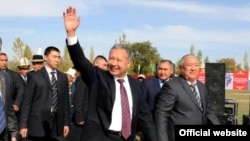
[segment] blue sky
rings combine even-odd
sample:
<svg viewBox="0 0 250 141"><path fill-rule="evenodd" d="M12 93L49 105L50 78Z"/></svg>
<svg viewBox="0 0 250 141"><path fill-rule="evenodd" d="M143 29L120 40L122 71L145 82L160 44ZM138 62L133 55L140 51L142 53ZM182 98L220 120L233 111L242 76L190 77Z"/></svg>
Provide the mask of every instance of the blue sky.
<svg viewBox="0 0 250 141"><path fill-rule="evenodd" d="M90 48L94 48L95 55L103 54L108 58L108 52L110 48L121 35L125 33L129 42L137 42L150 41L153 47L156 47L162 58L169 59L175 62L183 56L188 53L192 44L195 46L195 51L201 50L204 58L207 55L212 63L221 58L235 58L238 63L243 63L243 56L246 51L250 59L250 1L246 0L211 0L207 1L201 0L90 0L43 0L39 1L25 0L0 0L0 36L3 40L2 51L8 54L10 59L14 55L12 50L13 43L18 36L24 43L29 45L34 53L37 53L38 47L42 48L42 52L48 46L52 45L58 47L63 52L65 45L66 34L64 29L62 13L70 5L76 8L79 16L81 17L81 24L77 32L80 42L84 49L87 56L89 56Z"/></svg>

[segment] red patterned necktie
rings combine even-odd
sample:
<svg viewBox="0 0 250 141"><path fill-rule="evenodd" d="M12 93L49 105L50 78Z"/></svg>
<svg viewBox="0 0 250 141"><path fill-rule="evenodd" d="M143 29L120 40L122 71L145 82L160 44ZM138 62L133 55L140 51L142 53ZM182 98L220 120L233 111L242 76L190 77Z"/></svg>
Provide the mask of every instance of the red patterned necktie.
<svg viewBox="0 0 250 141"><path fill-rule="evenodd" d="M129 106L128 97L124 86L123 85L124 80L122 79L118 79L118 81L120 84L121 101L122 111L122 136L126 139L128 139L131 134L131 119Z"/></svg>

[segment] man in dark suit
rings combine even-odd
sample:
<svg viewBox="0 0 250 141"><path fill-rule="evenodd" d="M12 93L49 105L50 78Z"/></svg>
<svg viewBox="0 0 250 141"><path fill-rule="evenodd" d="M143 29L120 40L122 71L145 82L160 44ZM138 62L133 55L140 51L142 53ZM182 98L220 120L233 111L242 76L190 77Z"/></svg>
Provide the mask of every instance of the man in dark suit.
<svg viewBox="0 0 250 141"><path fill-rule="evenodd" d="M73 99L73 105L74 109L73 120L75 126L74 127L72 131L71 129L69 136L69 140L76 141L80 141L82 137L81 138L81 133L88 129L84 125L86 119L88 106L88 98L89 92L88 87L84 82L81 77L82 76L80 76L76 78L75 85L75 89ZM99 67L100 69L107 70L107 59L102 55L97 55L94 60L93 63L93 65Z"/></svg>
<svg viewBox="0 0 250 141"><path fill-rule="evenodd" d="M9 84L10 92L9 92L13 99L13 108L17 115L19 114L20 109L24 94L25 84L23 82L22 78L18 73L7 68L8 64L8 59L7 54L6 54L2 52L0 54L0 70L6 72L8 72L7 73L9 77Z"/></svg>
<svg viewBox="0 0 250 141"><path fill-rule="evenodd" d="M80 18L76 16L76 8L69 7L64 14L64 22L67 35L67 44L71 58L75 67L79 69L83 80L88 85L90 92L90 97L87 118L85 124L87 131L84 136L89 141L134 141L136 132L137 125L140 125L145 135L145 141L152 141L157 140L157 137L154 124L151 113L146 103L142 90L142 86L139 81L129 76L126 72L131 64L131 52L126 46L121 44L115 45L111 48L108 61L108 71L105 71L97 67L93 67L92 63L85 57L77 39L76 30L80 23Z"/></svg>
<svg viewBox="0 0 250 141"><path fill-rule="evenodd" d="M200 65L198 59L193 55L188 54L181 58L179 68L180 72L180 76L174 78L170 81L168 83L164 83L163 87L162 87L156 100L156 104L155 119L157 129L158 137L160 141L174 141L174 131L175 133L174 126L177 125L193 125L216 124L221 124L213 111L212 104L209 100L209 95L204 84L197 80L196 79L199 73Z"/></svg>
<svg viewBox="0 0 250 141"><path fill-rule="evenodd" d="M68 134L69 130L69 99L68 92L69 92L68 85L67 76L63 73L58 70L57 69L60 63L60 52L58 48L50 46L45 49L44 55L44 59L46 63L45 67L28 75L28 81L23 102L21 109L20 129L20 133L23 138L29 137L27 138L32 141L42 141L49 140L58 141L62 141L64 137Z"/></svg>
<svg viewBox="0 0 250 141"><path fill-rule="evenodd" d="M8 83L10 83L9 74L5 72L1 71L0 74L0 114L0 140L3 141L17 141L18 136L19 138L18 128L18 124L16 116L12 106L13 101L12 96L10 93L11 91L10 92L11 85ZM3 125L5 126L2 126Z"/></svg>
<svg viewBox="0 0 250 141"><path fill-rule="evenodd" d="M173 65L171 61L163 59L158 62L157 68L156 75L150 78L145 79L142 83L143 84L144 94L146 95L146 99L152 113L153 113L154 109L155 97L156 95L160 90L163 84L164 83L172 79L172 78L174 71Z"/></svg>

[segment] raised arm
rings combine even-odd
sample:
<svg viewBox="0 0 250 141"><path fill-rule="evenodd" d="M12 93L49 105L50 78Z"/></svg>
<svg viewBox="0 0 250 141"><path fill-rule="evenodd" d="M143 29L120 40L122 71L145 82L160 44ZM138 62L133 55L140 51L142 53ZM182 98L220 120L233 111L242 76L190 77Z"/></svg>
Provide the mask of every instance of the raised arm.
<svg viewBox="0 0 250 141"><path fill-rule="evenodd" d="M65 29L66 29L67 37L75 37L76 35L76 29L79 27L80 23L80 16L77 16L76 13L76 9L70 6L70 7L67 8L65 12L63 12L64 21Z"/></svg>

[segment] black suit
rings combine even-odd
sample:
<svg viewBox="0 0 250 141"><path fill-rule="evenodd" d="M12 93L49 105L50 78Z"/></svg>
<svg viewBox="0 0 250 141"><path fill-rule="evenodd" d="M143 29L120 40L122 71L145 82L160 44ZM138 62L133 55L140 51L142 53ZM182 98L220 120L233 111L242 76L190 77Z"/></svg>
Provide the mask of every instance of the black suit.
<svg viewBox="0 0 250 141"><path fill-rule="evenodd" d="M18 138L19 136L19 132L17 119L15 115L15 113L12 107L13 102L13 98L11 94L10 95L11 90L10 83L10 77L8 73L4 72L0 72L0 76L1 80L0 79L1 87L1 94L2 100L4 104L7 127L4 131L4 133L0 133L1 135L0 140L4 138L5 138L7 139L4 141L10 140L8 138L14 137ZM1 138L2 136L3 138Z"/></svg>
<svg viewBox="0 0 250 141"><path fill-rule="evenodd" d="M70 131L69 138L70 141L80 141L81 139L81 133L85 131L82 130L85 130L85 125L80 125L79 122L85 122L87 113L88 105L88 96L89 94L88 87L84 82L81 77L80 75L75 81L75 88L73 94L73 115L72 119L74 124L73 123L72 127ZM87 128L86 130L88 130Z"/></svg>
<svg viewBox="0 0 250 141"><path fill-rule="evenodd" d="M155 119L159 140L160 141L174 141L174 125L202 125L211 123L212 124L221 124L213 111L212 104L209 100L208 93L204 84L203 84L197 80L197 85L199 92L202 104L203 110L200 108L198 103L186 79L180 76L179 77L175 77L169 82L164 84L156 98L156 102Z"/></svg>
<svg viewBox="0 0 250 141"><path fill-rule="evenodd" d="M10 92L13 97L14 102L13 104L17 105L20 109L22 102L23 98L25 89L25 83L24 85L23 80L19 73L16 72L8 69L6 69L6 71L9 75L10 81L9 79L10 83Z"/></svg>
<svg viewBox="0 0 250 141"><path fill-rule="evenodd" d="M47 71L44 66L41 70L35 72L29 73L28 78L28 82L27 82L25 94L21 110L20 128L27 128L29 136L36 137L45 137L50 136L51 132L51 117L54 117L55 113L55 122L54 122L57 127L55 131L53 130L57 136L62 136L63 132L64 126L69 126L69 108L68 83L66 74L63 73L57 70L58 93L57 94L58 99L57 101L58 105L57 112L53 113L51 111L52 92L52 88L49 76Z"/></svg>
<svg viewBox="0 0 250 141"><path fill-rule="evenodd" d="M89 141L96 141L117 140L115 139L111 139L108 132L111 122L111 118L115 97L115 80L113 76L109 72L93 66L91 62L85 57L79 43L68 47L70 55L75 67L79 69L83 79L85 83L89 86L90 90L90 94L87 117L85 125L87 130L83 136ZM133 103L132 116L131 135L128 139L128 141L134 141L136 132L136 128L139 124L145 136L145 140L152 141L157 139L155 128L151 113L148 107L145 99L145 95L143 95L141 83L137 80L132 78L133 77L128 76L128 79L131 90Z"/></svg>

